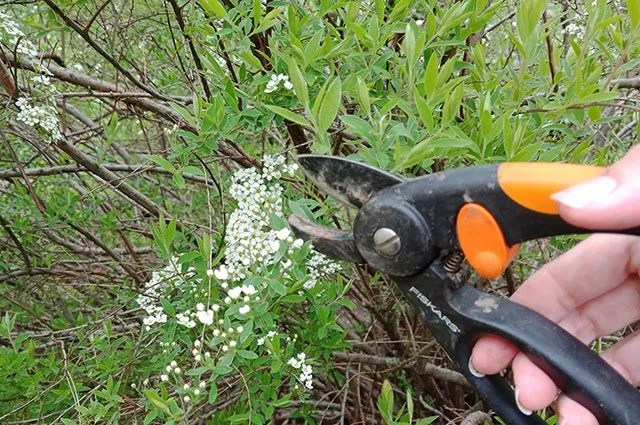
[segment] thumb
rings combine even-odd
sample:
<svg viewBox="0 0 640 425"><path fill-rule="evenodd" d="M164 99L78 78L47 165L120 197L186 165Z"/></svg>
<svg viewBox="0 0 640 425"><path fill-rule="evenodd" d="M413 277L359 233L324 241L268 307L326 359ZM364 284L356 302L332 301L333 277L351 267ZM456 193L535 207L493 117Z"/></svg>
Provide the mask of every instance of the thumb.
<svg viewBox="0 0 640 425"><path fill-rule="evenodd" d="M607 169L601 176L552 195L553 199L557 201L560 214L566 221L574 225L590 229L620 230L640 226L640 144L629 151L625 157Z"/></svg>

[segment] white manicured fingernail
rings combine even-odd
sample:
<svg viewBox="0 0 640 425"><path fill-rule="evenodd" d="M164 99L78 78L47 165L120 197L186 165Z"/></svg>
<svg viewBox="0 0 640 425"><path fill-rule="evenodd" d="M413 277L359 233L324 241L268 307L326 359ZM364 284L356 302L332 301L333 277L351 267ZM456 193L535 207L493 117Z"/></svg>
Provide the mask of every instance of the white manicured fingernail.
<svg viewBox="0 0 640 425"><path fill-rule="evenodd" d="M514 393L515 391L515 398L516 404L519 410L524 414L528 416L532 414L534 412L533 411L524 407L520 404L519 397L519 391L517 387L516 387Z"/></svg>
<svg viewBox="0 0 640 425"><path fill-rule="evenodd" d="M551 198L562 204L572 208L583 208L595 203L605 200L616 188L617 184L616 180L607 176L602 176L577 185L551 195Z"/></svg>
<svg viewBox="0 0 640 425"><path fill-rule="evenodd" d="M471 374L476 377L479 378L485 377L485 374L483 374L477 371L474 367L470 358L468 363L468 367Z"/></svg>

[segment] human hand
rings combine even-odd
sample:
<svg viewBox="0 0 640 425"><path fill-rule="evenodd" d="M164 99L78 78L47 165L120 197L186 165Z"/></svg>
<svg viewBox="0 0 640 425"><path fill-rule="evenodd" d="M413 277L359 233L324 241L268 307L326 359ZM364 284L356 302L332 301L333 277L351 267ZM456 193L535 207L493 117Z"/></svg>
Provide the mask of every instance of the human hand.
<svg viewBox="0 0 640 425"><path fill-rule="evenodd" d="M541 314L555 322L586 344L599 337L611 334L640 319L640 237L618 235L595 235L540 269L513 294L512 300ZM640 226L640 145L630 150L624 158L606 170L602 176L554 195L561 215L567 222L585 228L599 228L620 229ZM558 389L550 378L513 345L505 340L494 336L480 338L474 348L470 366L481 374L495 374L511 364L518 406L525 413L544 408L551 404L558 395ZM603 358L626 379L635 385L640 384L640 330L619 342L602 354ZM588 410L560 393L557 405L560 425L598 425L597 420Z"/></svg>

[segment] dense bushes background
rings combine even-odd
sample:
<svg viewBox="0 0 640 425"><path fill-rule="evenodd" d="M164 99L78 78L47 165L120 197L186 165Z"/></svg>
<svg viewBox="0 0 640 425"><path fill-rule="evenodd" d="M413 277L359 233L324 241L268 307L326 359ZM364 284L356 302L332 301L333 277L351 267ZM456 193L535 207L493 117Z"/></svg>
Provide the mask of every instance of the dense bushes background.
<svg viewBox="0 0 640 425"><path fill-rule="evenodd" d="M472 424L495 420L387 280L370 270L332 263L289 234L285 217L296 210L326 223L347 225L354 213L315 192L290 160L295 153L317 152L348 156L409 176L465 165L499 161L563 161L606 164L623 154L637 137L639 1L503 0L422 1L100 0L6 1L0 3L0 311L0 423L276 423L403 423ZM502 279L477 284L508 296L528 273L573 243L567 238L531 244Z"/></svg>

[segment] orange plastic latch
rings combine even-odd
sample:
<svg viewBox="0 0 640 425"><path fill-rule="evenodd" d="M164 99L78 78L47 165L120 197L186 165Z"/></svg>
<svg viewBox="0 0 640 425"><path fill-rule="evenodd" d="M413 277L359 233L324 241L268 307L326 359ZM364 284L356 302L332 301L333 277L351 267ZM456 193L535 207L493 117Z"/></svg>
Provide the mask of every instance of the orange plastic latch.
<svg viewBox="0 0 640 425"><path fill-rule="evenodd" d="M492 279L496 278L502 273L519 250L519 244L510 247L506 244L503 233L495 219L489 211L479 204L470 203L462 207L457 217L457 233L460 246L471 265L481 277Z"/></svg>

